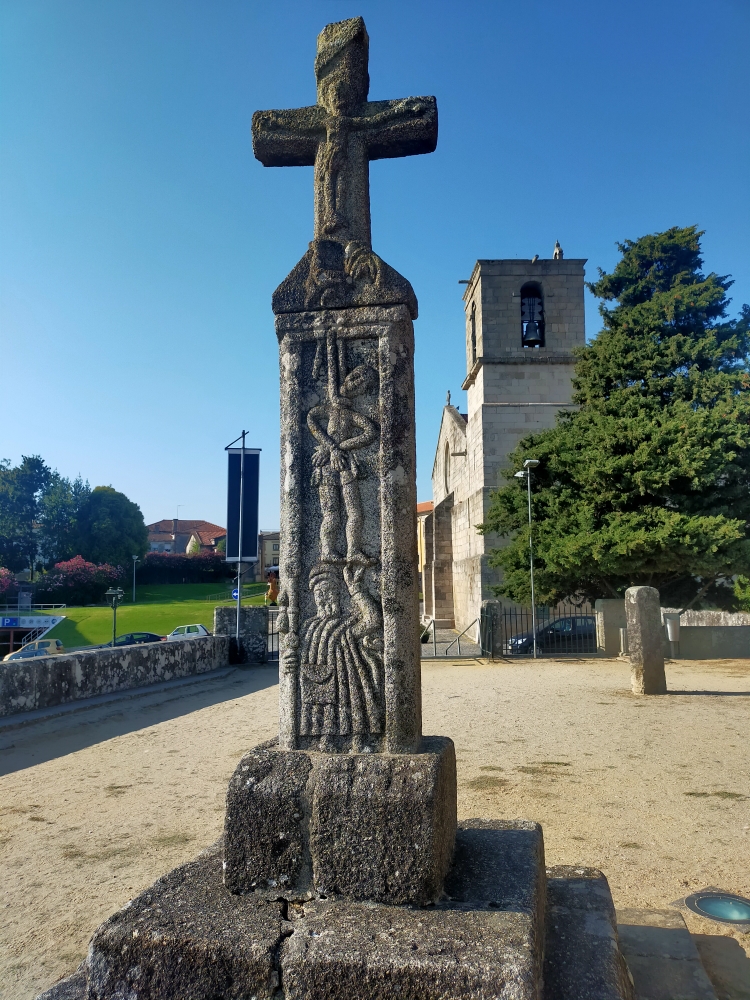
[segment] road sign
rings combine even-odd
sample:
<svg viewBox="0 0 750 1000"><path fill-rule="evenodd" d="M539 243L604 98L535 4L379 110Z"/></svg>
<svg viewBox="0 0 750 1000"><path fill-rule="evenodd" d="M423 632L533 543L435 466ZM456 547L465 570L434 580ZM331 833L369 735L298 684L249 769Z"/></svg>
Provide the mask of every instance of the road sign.
<svg viewBox="0 0 750 1000"><path fill-rule="evenodd" d="M238 588L234 588L232 591L232 599L236 601L239 597L239 592Z"/></svg>

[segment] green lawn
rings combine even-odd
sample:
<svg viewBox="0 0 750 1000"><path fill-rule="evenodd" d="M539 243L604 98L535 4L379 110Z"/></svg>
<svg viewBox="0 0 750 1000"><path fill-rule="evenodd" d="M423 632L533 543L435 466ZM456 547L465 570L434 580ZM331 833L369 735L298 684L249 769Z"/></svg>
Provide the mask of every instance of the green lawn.
<svg viewBox="0 0 750 1000"><path fill-rule="evenodd" d="M147 585L136 588L136 604L125 603L117 610L117 635L133 631L147 631L165 635L180 625L199 623L213 630L213 609L218 604L231 603L231 587L226 589L227 601L205 599L210 594L220 593L222 588L214 584L187 584L183 585ZM70 648L107 642L112 639L112 611L110 607L68 607L60 611L67 617L48 634L62 641L66 648ZM243 603L249 605L263 605L266 587L263 583L246 587Z"/></svg>

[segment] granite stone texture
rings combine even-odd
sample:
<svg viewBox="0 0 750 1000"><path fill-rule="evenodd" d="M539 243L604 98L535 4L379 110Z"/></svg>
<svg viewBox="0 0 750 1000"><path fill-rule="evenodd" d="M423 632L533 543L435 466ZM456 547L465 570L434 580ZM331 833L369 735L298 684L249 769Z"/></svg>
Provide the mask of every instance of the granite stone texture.
<svg viewBox="0 0 750 1000"><path fill-rule="evenodd" d="M193 639L108 648L12 661L3 664L0 674L0 717L60 705L101 695L208 672L228 665L231 657L230 640L224 636L207 636Z"/></svg>
<svg viewBox="0 0 750 1000"><path fill-rule="evenodd" d="M631 665L631 683L633 694L667 694L667 687L664 666L663 639L664 631L661 620L659 592L655 588L640 586L627 589L625 595L628 646Z"/></svg>
<svg viewBox="0 0 750 1000"><path fill-rule="evenodd" d="M74 974L59 981L43 993L38 996L37 1000L85 1000L87 985L85 962L78 969Z"/></svg>
<svg viewBox="0 0 750 1000"><path fill-rule="evenodd" d="M415 97L398 100L368 101L369 79L368 71L369 39L361 16L326 26L318 37L316 61L317 104L296 109L259 111L253 115L252 131L254 154L265 166L314 166L315 236L307 253L274 294L273 307L275 314L321 308L343 308L361 305L406 304L413 319L417 314L416 297L408 282L372 252L369 189L369 161L432 152L437 144L437 105L434 97Z"/></svg>
<svg viewBox="0 0 750 1000"><path fill-rule="evenodd" d="M586 867L557 866L547 869L547 917L543 1000L634 1000L632 980L619 946L615 910L607 880L599 870Z"/></svg>
<svg viewBox="0 0 750 1000"><path fill-rule="evenodd" d="M242 606L240 617L240 641L239 662L248 663L265 663L267 659L268 645L268 609L264 607ZM214 608L214 635L236 637L236 607L223 606Z"/></svg>
<svg viewBox="0 0 750 1000"><path fill-rule="evenodd" d="M267 743L243 757L231 780L226 800L224 881L229 891L295 899L310 895L331 895L357 900L367 899L394 904L423 904L438 900L453 852L456 826L456 786L455 751L449 738L424 738L418 754L325 754L317 752L283 750Z"/></svg>
<svg viewBox="0 0 750 1000"><path fill-rule="evenodd" d="M637 1000L717 1000L717 994L704 968L695 943L685 924L682 916L677 910L647 910L631 908L617 911L618 934L622 952L632 976Z"/></svg>
<svg viewBox="0 0 750 1000"><path fill-rule="evenodd" d="M542 833L538 824L523 821L505 822L475 820L461 823L457 832L455 861L447 880L445 896L434 908L422 909L319 899L289 909L294 932L282 945L280 963L286 1000L355 996L360 1000L383 1000L409 997L415 1000L447 1000L497 998L540 1000L541 992L544 931L545 872Z"/></svg>
<svg viewBox="0 0 750 1000"><path fill-rule="evenodd" d="M190 863L173 870L99 927L90 943L87 961L87 1000L223 1000L244 1000L251 996L271 1000L278 988L277 950L290 925L283 918L283 904L249 896L233 896L223 887L221 877L222 855L220 842Z"/></svg>
<svg viewBox="0 0 750 1000"><path fill-rule="evenodd" d="M614 909L606 879L595 869L562 867L545 870L541 827L533 822L472 820L462 823L457 831L455 861L446 882L446 893L436 905L420 908L332 898L302 898L286 903L256 895L234 897L220 884L221 843L164 877L100 927L93 937L84 970L44 994L44 1000L242 1000L252 997L297 1000L337 1000L344 995L362 1000L623 1000L633 1000L631 982L618 945Z"/></svg>
<svg viewBox="0 0 750 1000"><path fill-rule="evenodd" d="M279 616L280 745L284 748L340 752L414 752L421 736L421 690L416 529L416 465L413 368L414 330L406 305L285 314L276 317L281 373L281 530Z"/></svg>

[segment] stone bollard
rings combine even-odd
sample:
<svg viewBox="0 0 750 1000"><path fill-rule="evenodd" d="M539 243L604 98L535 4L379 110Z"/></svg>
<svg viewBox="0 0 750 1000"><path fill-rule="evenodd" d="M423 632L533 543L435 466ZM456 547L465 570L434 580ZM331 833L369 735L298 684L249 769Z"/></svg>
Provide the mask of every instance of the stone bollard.
<svg viewBox="0 0 750 1000"><path fill-rule="evenodd" d="M241 610L240 627L240 650L233 646L230 652L230 662L241 663L266 663L267 656L268 609L260 606L243 606ZM214 609L214 634L234 637L236 632L236 606L221 606Z"/></svg>
<svg viewBox="0 0 750 1000"><path fill-rule="evenodd" d="M663 637L659 593L655 588L640 586L627 589L625 595L625 603L627 619L627 636L631 667L631 685L634 694L667 694L662 643Z"/></svg>

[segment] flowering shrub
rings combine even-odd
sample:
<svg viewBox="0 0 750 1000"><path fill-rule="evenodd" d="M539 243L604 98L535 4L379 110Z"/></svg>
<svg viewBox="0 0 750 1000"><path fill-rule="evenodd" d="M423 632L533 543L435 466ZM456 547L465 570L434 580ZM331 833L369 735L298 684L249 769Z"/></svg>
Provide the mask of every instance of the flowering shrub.
<svg viewBox="0 0 750 1000"><path fill-rule="evenodd" d="M14 574L8 569L4 567L0 567L0 595L5 598L15 595L17 586Z"/></svg>
<svg viewBox="0 0 750 1000"><path fill-rule="evenodd" d="M86 561L79 555L69 560L55 564L54 569L39 579L36 588L35 598L36 602L64 603L71 605L83 605L103 601L107 589L120 583L125 575L121 567L115 567L105 563L97 565Z"/></svg>
<svg viewBox="0 0 750 1000"><path fill-rule="evenodd" d="M204 552L189 555L157 552L151 552L146 554L142 563L138 568L136 574L138 582L142 584L164 584L197 583L221 581L235 573L235 569L224 562L222 553Z"/></svg>

